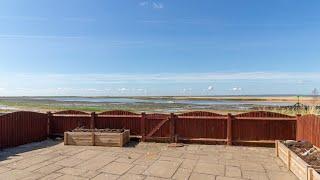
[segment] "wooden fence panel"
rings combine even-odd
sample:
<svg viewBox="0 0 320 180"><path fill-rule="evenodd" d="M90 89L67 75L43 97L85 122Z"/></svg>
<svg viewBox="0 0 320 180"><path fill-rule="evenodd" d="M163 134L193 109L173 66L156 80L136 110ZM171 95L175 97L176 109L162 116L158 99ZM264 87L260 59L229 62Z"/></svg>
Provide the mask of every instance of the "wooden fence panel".
<svg viewBox="0 0 320 180"><path fill-rule="evenodd" d="M305 140L309 141L316 146L320 147L320 117L315 115L306 115L298 118L297 123L297 140Z"/></svg>
<svg viewBox="0 0 320 180"><path fill-rule="evenodd" d="M70 131L78 127L82 127L89 128L90 126L90 117L89 113L84 112L80 111L72 110L64 110L66 111L61 111L53 113L53 114L50 118L50 131L51 135L63 135L65 131Z"/></svg>
<svg viewBox="0 0 320 180"><path fill-rule="evenodd" d="M62 135L64 132L73 130L74 129L78 127L81 127L90 128L90 121L91 117L88 115L80 115L82 116L71 115L65 116L67 115L54 115L51 117L50 124L50 129L51 135Z"/></svg>
<svg viewBox="0 0 320 180"><path fill-rule="evenodd" d="M120 115L116 117L114 116L102 115L98 115L95 119L95 127L99 129L109 128L114 129L130 129L130 135L141 135L141 117L137 116L122 116Z"/></svg>
<svg viewBox="0 0 320 180"><path fill-rule="evenodd" d="M46 114L31 112L25 112L16 112L7 114L0 116L0 148L14 147L20 145L37 141L45 140L47 137L48 123Z"/></svg>
<svg viewBox="0 0 320 180"><path fill-rule="evenodd" d="M296 134L296 117L271 112L259 111L257 112L251 112L237 115L233 117L232 124L232 140L236 142L247 141L269 141L291 139L295 140Z"/></svg>
<svg viewBox="0 0 320 180"><path fill-rule="evenodd" d="M180 137L184 139L185 138L199 138L222 139L226 139L227 137L227 116L222 115L208 112L203 112L197 111L195 112L191 112L178 115L178 117L175 122L176 134Z"/></svg>
<svg viewBox="0 0 320 180"><path fill-rule="evenodd" d="M320 143L320 118L316 116L310 115L300 117L297 124L296 117L286 115L277 113L261 111L245 113L232 116L230 114L227 116L209 112L195 111L197 112L190 112L178 115L170 114L138 114L126 111L108 111L98 114L92 113L91 115L85 112L69 110L46 114L30 112L18 112L7 114L0 116L0 148L9 147L31 142L45 139L48 134L48 120L49 118L50 135L58 134L62 134L66 131L72 130L80 126L90 129L90 125L95 128L121 128L130 129L132 135L140 135L148 140L155 141L160 139L172 141L175 136L182 139L219 140L230 143L232 142L267 141L290 139L308 140L319 147Z"/></svg>
<svg viewBox="0 0 320 180"><path fill-rule="evenodd" d="M103 129L103 128L120 129L130 129L130 134L133 135L141 135L141 114L138 114L127 111L117 110L113 110L111 111L106 111L98 114L95 118L95 124L96 128Z"/></svg>

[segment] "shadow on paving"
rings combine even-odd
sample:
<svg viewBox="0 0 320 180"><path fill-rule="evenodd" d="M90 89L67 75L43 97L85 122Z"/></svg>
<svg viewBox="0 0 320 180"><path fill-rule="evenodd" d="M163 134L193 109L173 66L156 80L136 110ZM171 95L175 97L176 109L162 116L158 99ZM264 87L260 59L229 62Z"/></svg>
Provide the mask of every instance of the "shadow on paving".
<svg viewBox="0 0 320 180"><path fill-rule="evenodd" d="M0 150L0 161L2 161L6 160L10 157L13 158L20 155L18 154L21 154L27 152L32 151L49 147L54 146L63 142L62 140L53 139L49 139L51 140L48 140L37 142L27 144L14 147L3 149ZM139 141L134 139L132 139L123 147L126 148L135 148L139 143Z"/></svg>
<svg viewBox="0 0 320 180"><path fill-rule="evenodd" d="M134 139L130 139L130 140L126 145L125 143L124 148L134 148L139 144L139 140Z"/></svg>
<svg viewBox="0 0 320 180"><path fill-rule="evenodd" d="M11 157L19 156L19 154L24 153L30 151L41 149L56 145L62 142L61 140L53 140L49 139L51 140L39 141L41 142L35 142L18 146L9 148L3 149L0 150L0 161L2 161L6 160L10 157L13 158Z"/></svg>

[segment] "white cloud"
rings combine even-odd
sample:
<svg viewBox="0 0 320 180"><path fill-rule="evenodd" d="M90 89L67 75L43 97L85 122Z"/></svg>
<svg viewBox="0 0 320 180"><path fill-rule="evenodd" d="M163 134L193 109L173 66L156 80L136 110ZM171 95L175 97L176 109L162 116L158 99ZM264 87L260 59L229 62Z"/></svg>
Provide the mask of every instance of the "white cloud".
<svg viewBox="0 0 320 180"><path fill-rule="evenodd" d="M144 2L140 2L139 5L142 6L147 6L149 4L148 1L142 1Z"/></svg>
<svg viewBox="0 0 320 180"><path fill-rule="evenodd" d="M151 1L143 1L139 3L139 6L145 7L149 7L155 9L163 9L164 7L164 6L161 2Z"/></svg>
<svg viewBox="0 0 320 180"><path fill-rule="evenodd" d="M164 94L168 95L181 94L222 94L234 92L243 92L244 87L246 93L269 93L274 92L279 93L294 94L298 92L311 93L311 90L318 84L320 77L320 73L298 72L237 72L233 73L186 73L140 74L48 74L24 74L0 73L0 81L4 86L0 87L0 96L13 95L116 95L160 95ZM300 79L305 82L302 87L300 84L298 89L294 87ZM250 85L261 82L259 87ZM265 89L270 84L275 85L269 89ZM186 85L193 88L191 93L191 88L185 87ZM170 87L173 83L177 86ZM293 88L285 88L293 85Z"/></svg>
<svg viewBox="0 0 320 180"><path fill-rule="evenodd" d="M156 2L152 2L152 7L155 9L163 9L164 7L162 3Z"/></svg>
<svg viewBox="0 0 320 180"><path fill-rule="evenodd" d="M119 88L118 91L122 92L127 91L130 89L124 88Z"/></svg>
<svg viewBox="0 0 320 180"><path fill-rule="evenodd" d="M241 91L243 89L240 87L235 87L230 90L234 91Z"/></svg>
<svg viewBox="0 0 320 180"><path fill-rule="evenodd" d="M93 88L89 88L85 90L88 90L86 91L97 92L102 92L104 90Z"/></svg>

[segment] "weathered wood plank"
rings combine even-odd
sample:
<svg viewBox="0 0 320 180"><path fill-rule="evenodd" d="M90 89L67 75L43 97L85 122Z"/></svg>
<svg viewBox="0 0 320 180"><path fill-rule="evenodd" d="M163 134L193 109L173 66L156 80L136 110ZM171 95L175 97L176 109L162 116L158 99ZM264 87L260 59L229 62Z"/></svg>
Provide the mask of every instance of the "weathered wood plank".
<svg viewBox="0 0 320 180"><path fill-rule="evenodd" d="M130 135L130 131L128 130L123 131L125 132L119 133L114 133L94 132L65 132L65 134L64 141L65 145L73 145L92 146L115 146L120 147L124 146L127 142L129 142Z"/></svg>

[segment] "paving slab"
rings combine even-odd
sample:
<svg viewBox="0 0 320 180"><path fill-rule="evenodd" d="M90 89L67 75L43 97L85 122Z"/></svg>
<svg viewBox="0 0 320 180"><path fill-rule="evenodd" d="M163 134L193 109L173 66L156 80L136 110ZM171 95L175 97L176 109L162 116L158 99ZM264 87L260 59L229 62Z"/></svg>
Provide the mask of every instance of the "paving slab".
<svg viewBox="0 0 320 180"><path fill-rule="evenodd" d="M139 165L133 165L135 166L131 168L128 172L128 173L135 174L142 174L144 171L145 173L145 171L148 167L149 166Z"/></svg>
<svg viewBox="0 0 320 180"><path fill-rule="evenodd" d="M157 177L149 176L144 179L146 180L167 180L169 179Z"/></svg>
<svg viewBox="0 0 320 180"><path fill-rule="evenodd" d="M12 171L8 171L4 173L1 173L0 175L0 179L3 180L1 179L6 180L19 180L32 175L32 173L27 171L21 170L10 170Z"/></svg>
<svg viewBox="0 0 320 180"><path fill-rule="evenodd" d="M224 176L225 172L225 166L223 165L212 163L208 163L198 162L195 167L194 170L194 172L205 174L217 175Z"/></svg>
<svg viewBox="0 0 320 180"><path fill-rule="evenodd" d="M90 178L96 177L99 173L100 175L100 172L96 171L92 171L88 170L90 171L85 172L87 173L81 174L81 177Z"/></svg>
<svg viewBox="0 0 320 180"><path fill-rule="evenodd" d="M78 176L66 175L64 175L59 177L55 180L87 180L87 178L80 177Z"/></svg>
<svg viewBox="0 0 320 180"><path fill-rule="evenodd" d="M115 180L119 178L119 176L117 175L110 174L104 173L102 173L92 178L91 180Z"/></svg>
<svg viewBox="0 0 320 180"><path fill-rule="evenodd" d="M80 164L81 163L85 162L84 161L73 157L68 157L70 158L66 158L62 160L55 163L57 165L63 166L66 167L73 167Z"/></svg>
<svg viewBox="0 0 320 180"><path fill-rule="evenodd" d="M79 169L95 171L102 168L103 167L110 163L116 159L117 158L112 156L110 157L102 155L100 155L98 156L93 158L82 162L78 164L75 168Z"/></svg>
<svg viewBox="0 0 320 180"><path fill-rule="evenodd" d="M197 160L187 159L185 159L182 161L181 168L193 170L197 162Z"/></svg>
<svg viewBox="0 0 320 180"><path fill-rule="evenodd" d="M268 175L269 179L272 180L281 180L279 179L284 180L298 180L298 178L296 176L289 172L269 172Z"/></svg>
<svg viewBox="0 0 320 180"><path fill-rule="evenodd" d="M235 166L226 166L226 176L229 177L235 177L239 178L239 177L241 178L242 177L242 173L240 168Z"/></svg>
<svg viewBox="0 0 320 180"><path fill-rule="evenodd" d="M0 152L0 179L11 180L19 179L26 180L40 179L40 180L63 179L93 179L97 180L102 179L145 179L150 180L173 179L183 179L197 180L202 179L229 180L245 179L260 180L296 180L296 178L275 155L273 148L263 148L236 146L210 145L198 145L194 144L176 148L168 148L168 144L162 143L138 143L131 147L123 147L125 148L113 147L79 146L64 146L63 143L56 144L43 148L37 148L37 146L43 147L42 143L49 144L45 141L39 143L16 148L8 149Z"/></svg>
<svg viewBox="0 0 320 180"><path fill-rule="evenodd" d="M254 180L269 180L269 179L266 173L262 172L252 171L242 171L243 177L247 179Z"/></svg>
<svg viewBox="0 0 320 180"><path fill-rule="evenodd" d="M46 174L47 175L51 173L59 170L63 168L63 167L58 165L52 164L51 165L45 166L41 168L34 171L36 173Z"/></svg>
<svg viewBox="0 0 320 180"><path fill-rule="evenodd" d="M41 178L42 177L47 176L44 174L38 173L34 173L32 174L27 176L23 178L20 179L23 180L37 180Z"/></svg>
<svg viewBox="0 0 320 180"><path fill-rule="evenodd" d="M102 153L101 151L88 150L84 150L86 151L83 151L79 153L74 155L73 157L79 159L84 160L88 160Z"/></svg>
<svg viewBox="0 0 320 180"><path fill-rule="evenodd" d="M21 170L31 166L45 161L50 159L50 157L44 156L38 156L36 157L27 157L22 159L18 161L16 161L7 165L6 166L13 169L19 169Z"/></svg>
<svg viewBox="0 0 320 180"><path fill-rule="evenodd" d="M217 180L246 180L241 178L225 177L221 176L217 176L216 179Z"/></svg>
<svg viewBox="0 0 320 180"><path fill-rule="evenodd" d="M1 167L0 165L0 174L11 170L12 169L5 167Z"/></svg>
<svg viewBox="0 0 320 180"><path fill-rule="evenodd" d="M215 180L215 176L214 175L204 174L193 172L195 173L192 173L189 179L190 180Z"/></svg>
<svg viewBox="0 0 320 180"><path fill-rule="evenodd" d="M57 171L59 173L67 175L79 176L83 176L82 175L87 173L87 170L78 169L74 168L64 167L66 168L63 168Z"/></svg>
<svg viewBox="0 0 320 180"><path fill-rule="evenodd" d="M39 179L44 180L54 180L61 176L63 176L63 174L57 173L52 173L48 175L41 178Z"/></svg>
<svg viewBox="0 0 320 180"><path fill-rule="evenodd" d="M119 180L141 180L145 179L145 176L144 175L140 175L127 173L127 174L124 175L119 178Z"/></svg>
<svg viewBox="0 0 320 180"><path fill-rule="evenodd" d="M50 161L45 161L40 163L39 163L26 168L23 170L29 171L29 172L37 170L48 165L49 165L54 163Z"/></svg>
<svg viewBox="0 0 320 180"><path fill-rule="evenodd" d="M192 172L193 171L189 169L179 168L173 176L172 179L179 180L185 180L189 178Z"/></svg>
<svg viewBox="0 0 320 180"><path fill-rule="evenodd" d="M171 178L178 168L180 164L181 163L176 162L166 161L157 161L149 167L143 174L149 176L159 177L164 178Z"/></svg>
<svg viewBox="0 0 320 180"><path fill-rule="evenodd" d="M247 161L245 162L241 162L241 169L245 171L253 171L264 172L266 171L262 165L258 163L253 162L249 162Z"/></svg>
<svg viewBox="0 0 320 180"><path fill-rule="evenodd" d="M121 175L125 173L131 168L133 167L133 165L124 163L113 162L100 169L101 172L103 172L111 174Z"/></svg>

